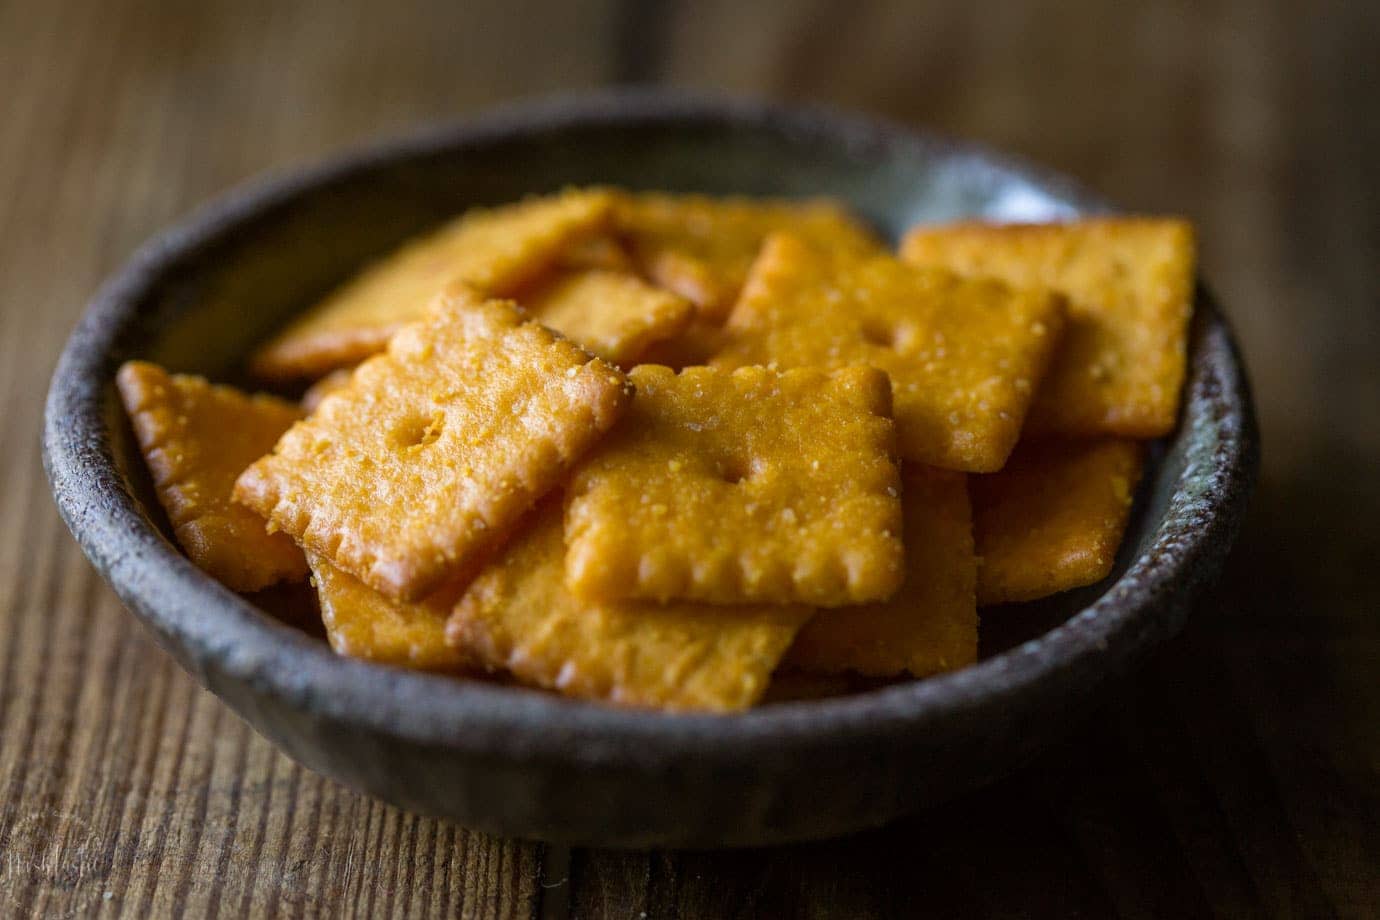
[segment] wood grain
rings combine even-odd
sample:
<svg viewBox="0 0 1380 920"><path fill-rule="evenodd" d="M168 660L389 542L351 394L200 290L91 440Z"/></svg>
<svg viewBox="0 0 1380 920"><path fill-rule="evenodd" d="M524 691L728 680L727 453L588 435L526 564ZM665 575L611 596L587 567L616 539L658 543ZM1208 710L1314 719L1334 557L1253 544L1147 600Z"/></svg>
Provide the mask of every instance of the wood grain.
<svg viewBox="0 0 1380 920"><path fill-rule="evenodd" d="M0 10L0 406L0 916L811 916L1368 917L1380 913L1380 624L1377 580L1380 446L1380 318L1379 121L1367 114L1380 81L1380 12L1365 2L1039 3L643 2L419 4L10 0ZM503 841L382 806L296 767L194 684L142 634L77 552L51 506L36 450L43 394L56 352L95 285L153 231L231 184L430 117L453 116L514 96L612 82L673 82L836 103L994 143L1079 176L1108 196L1143 210L1184 212L1201 224L1205 267L1237 325L1254 374L1266 435L1266 469L1251 521L1223 582L1180 638L1106 698L1097 716L1042 759L988 790L886 829L823 844L729 853L604 853Z"/></svg>

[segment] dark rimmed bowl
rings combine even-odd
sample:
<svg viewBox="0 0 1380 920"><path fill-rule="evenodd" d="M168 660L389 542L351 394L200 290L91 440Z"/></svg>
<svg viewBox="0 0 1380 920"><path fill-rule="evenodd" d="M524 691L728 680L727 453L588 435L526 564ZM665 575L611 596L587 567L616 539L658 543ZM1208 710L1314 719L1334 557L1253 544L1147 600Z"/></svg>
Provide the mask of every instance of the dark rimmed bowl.
<svg viewBox="0 0 1380 920"><path fill-rule="evenodd" d="M637 93L568 98L517 108L388 143L234 192L149 243L100 291L60 357L47 402L43 455L59 510L86 554L167 651L255 728L304 765L396 805L496 833L591 845L644 846L750 845L829 836L884 823L1005 773L1058 735L1103 686L1180 628L1195 595L1218 571L1240 521L1257 465L1257 433L1247 383L1230 331L1209 297L1200 290L1181 423L1150 469L1116 573L1106 582L1020 616L997 611L987 616L983 661L957 673L821 701L779 703L737 716L667 715L584 704L522 689L452 680L337 658L320 640L283 624L200 573L169 542L111 383L119 362L137 356L226 379L254 342L374 254L464 207L575 184L612 183L641 188L841 197L893 237L913 222L950 218L1043 219L1108 209L1069 183L990 152L850 116L761 104Z"/></svg>

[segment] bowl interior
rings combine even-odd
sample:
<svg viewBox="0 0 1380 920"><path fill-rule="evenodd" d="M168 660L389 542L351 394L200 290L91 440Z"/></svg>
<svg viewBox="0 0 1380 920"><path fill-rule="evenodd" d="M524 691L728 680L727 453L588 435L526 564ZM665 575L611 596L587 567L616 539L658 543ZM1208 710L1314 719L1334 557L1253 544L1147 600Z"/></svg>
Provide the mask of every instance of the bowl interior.
<svg viewBox="0 0 1380 920"><path fill-rule="evenodd" d="M130 320L120 328L108 361L110 372L125 358L143 357L176 369L243 384L239 369L248 350L264 336L379 253L469 206L504 202L573 185L611 184L636 189L841 199L893 241L913 224L972 216L995 220L1051 220L1103 207L1063 182L1043 178L1028 169L951 145L830 120L827 127L806 117L689 117L684 113L649 112L644 118L563 117L559 109L517 124L492 123L491 132L444 130L342 159L310 172L229 196L189 223L192 229L153 244L177 249L179 257L164 265ZM1186 462L1173 438L1154 451L1115 573L1104 583L1015 610L984 611L981 657L987 658L1040 635L1094 602L1146 548ZM152 522L169 534L112 388L103 401L116 463Z"/></svg>

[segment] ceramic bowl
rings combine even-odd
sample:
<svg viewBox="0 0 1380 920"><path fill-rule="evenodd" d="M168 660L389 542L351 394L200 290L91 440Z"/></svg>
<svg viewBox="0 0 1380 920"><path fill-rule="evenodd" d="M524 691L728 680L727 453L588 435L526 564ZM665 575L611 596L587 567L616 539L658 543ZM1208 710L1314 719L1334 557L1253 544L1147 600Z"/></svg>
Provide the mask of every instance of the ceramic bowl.
<svg viewBox="0 0 1380 920"><path fill-rule="evenodd" d="M986 615L982 661L956 673L825 700L776 703L737 716L671 715L588 704L520 688L415 673L337 657L321 639L288 626L203 575L171 544L111 382L119 363L134 356L232 381L249 347L373 256L459 210L577 184L760 195L837 196L893 238L913 223L962 217L1034 221L1110 209L1068 181L981 149L850 115L746 102L645 93L555 99L435 128L232 192L150 242L99 291L60 357L47 402L43 455L59 510L88 557L170 654L253 727L305 766L393 804L495 833L587 845L710 847L819 838L882 824L1009 772L1065 730L1106 685L1180 628L1195 596L1217 573L1240 521L1257 463L1257 434L1245 375L1228 326L1206 292L1199 290L1180 425L1155 452L1116 571L1105 583L1022 611Z"/></svg>

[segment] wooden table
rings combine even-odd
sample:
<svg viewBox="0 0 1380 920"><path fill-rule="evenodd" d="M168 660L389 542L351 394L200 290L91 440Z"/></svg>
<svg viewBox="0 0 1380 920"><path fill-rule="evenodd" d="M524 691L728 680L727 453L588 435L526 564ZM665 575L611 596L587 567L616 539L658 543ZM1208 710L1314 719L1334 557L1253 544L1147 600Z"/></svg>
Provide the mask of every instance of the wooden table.
<svg viewBox="0 0 1380 920"><path fill-rule="evenodd" d="M0 4L0 522L0 916L149 915L804 916L1366 917L1380 915L1380 536L1380 358L1380 184L1376 5L1359 2L1004 3L1000 4L653 2L431 4L21 0ZM985 791L882 831L816 845L731 853L608 853L502 840L388 809L307 772L277 753L160 653L83 560L54 512L40 467L37 435L46 382L57 350L96 284L146 236L232 183L430 118L473 111L508 97L613 82L665 82L836 102L1000 145L1066 171L1134 208L1189 214L1201 225L1205 266L1235 321L1254 372L1267 441L1264 481L1227 577L1180 638L1105 701L1098 716L1038 762Z"/></svg>

